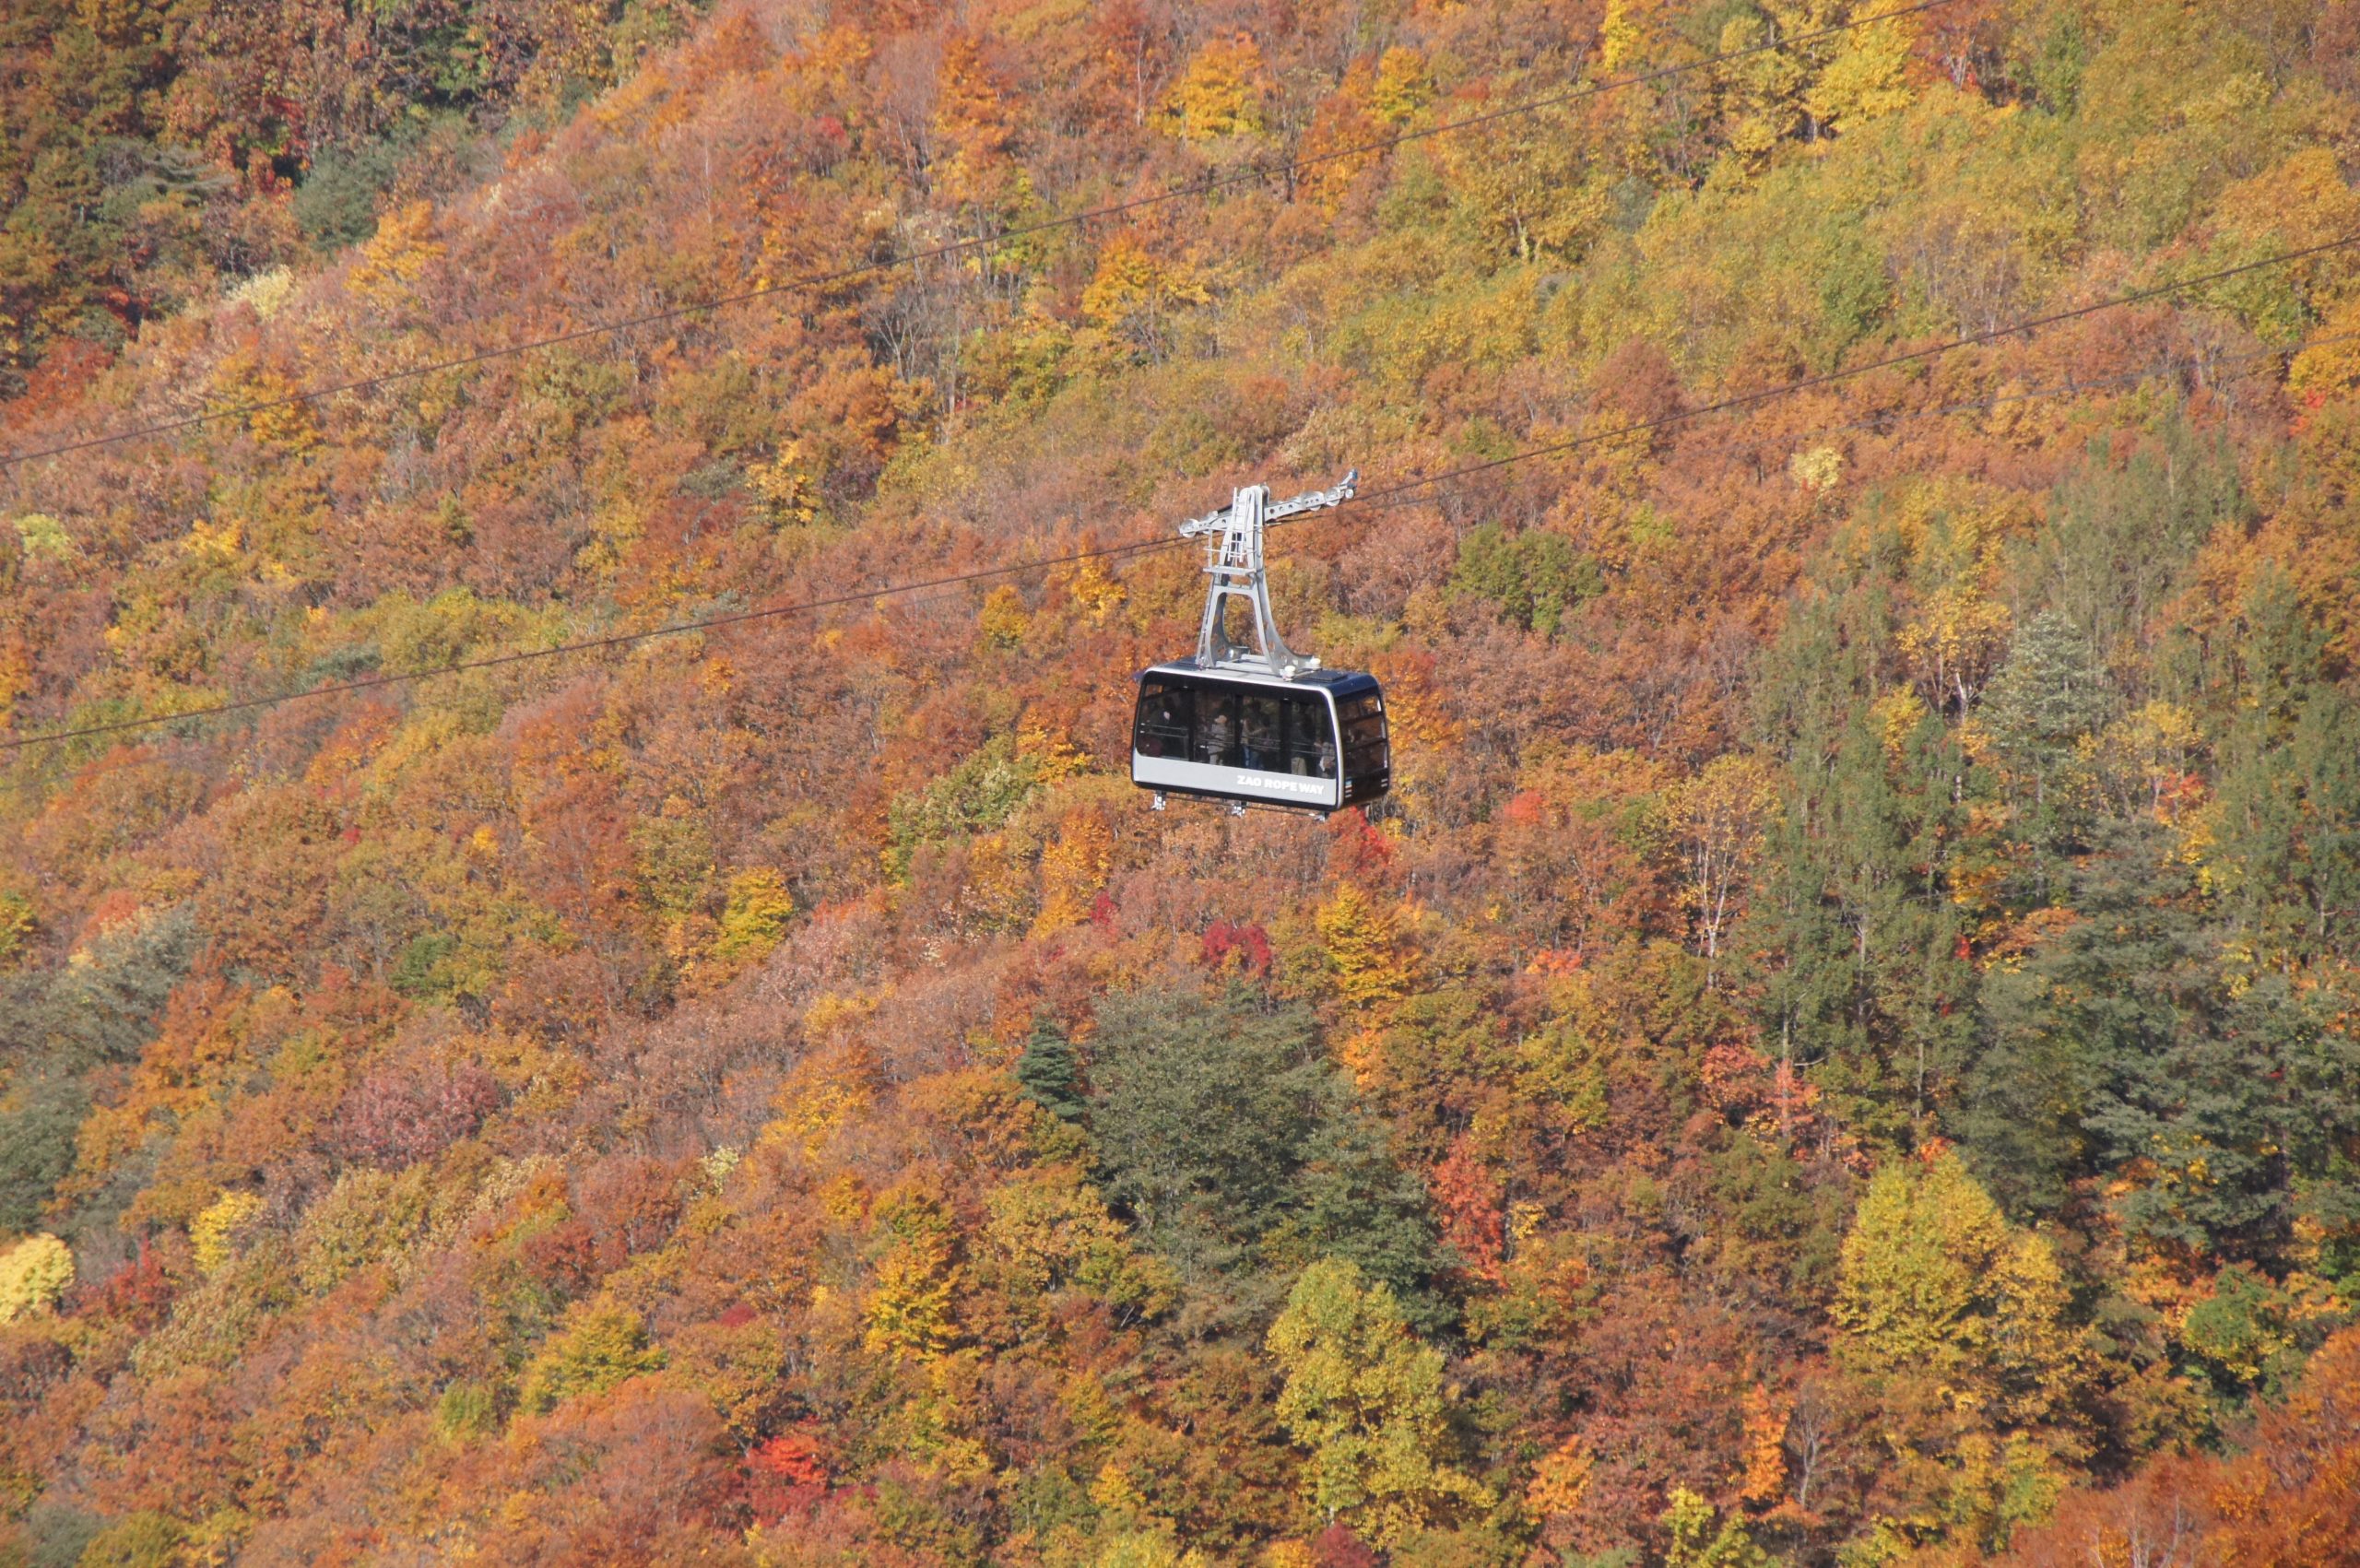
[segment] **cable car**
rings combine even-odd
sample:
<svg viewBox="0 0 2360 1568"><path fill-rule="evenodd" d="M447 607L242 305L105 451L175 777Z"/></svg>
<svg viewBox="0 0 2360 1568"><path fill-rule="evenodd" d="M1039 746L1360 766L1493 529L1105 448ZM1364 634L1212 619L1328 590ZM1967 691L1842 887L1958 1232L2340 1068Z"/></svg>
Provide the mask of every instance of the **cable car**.
<svg viewBox="0 0 2360 1568"><path fill-rule="evenodd" d="M1382 687L1366 673L1325 669L1318 659L1295 654L1279 635L1268 600L1261 543L1266 525L1287 516L1343 503L1354 491L1356 472L1333 488L1271 505L1260 485L1236 490L1230 507L1183 525L1182 536L1208 539L1208 598L1196 656L1153 666L1139 674L1132 753L1132 782L1152 791L1155 810L1175 794L1225 802L1233 814L1256 805L1326 815L1343 807L1366 805L1386 793L1390 783L1389 737ZM1233 605L1245 609L1235 630L1230 625Z"/></svg>

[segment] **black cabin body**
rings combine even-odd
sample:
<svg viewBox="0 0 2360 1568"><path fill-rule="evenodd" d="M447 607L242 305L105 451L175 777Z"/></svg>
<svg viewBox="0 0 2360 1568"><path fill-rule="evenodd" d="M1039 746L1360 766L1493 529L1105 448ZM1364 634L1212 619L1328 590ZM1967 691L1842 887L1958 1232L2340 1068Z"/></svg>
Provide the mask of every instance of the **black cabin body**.
<svg viewBox="0 0 2360 1568"><path fill-rule="evenodd" d="M1307 810L1323 815L1345 806L1363 806L1386 793L1390 781L1389 738L1382 690L1375 678L1365 673L1321 670L1301 673L1292 679L1263 673L1201 668L1191 662L1154 665L1139 675L1131 761L1133 782L1162 796L1171 794Z"/></svg>

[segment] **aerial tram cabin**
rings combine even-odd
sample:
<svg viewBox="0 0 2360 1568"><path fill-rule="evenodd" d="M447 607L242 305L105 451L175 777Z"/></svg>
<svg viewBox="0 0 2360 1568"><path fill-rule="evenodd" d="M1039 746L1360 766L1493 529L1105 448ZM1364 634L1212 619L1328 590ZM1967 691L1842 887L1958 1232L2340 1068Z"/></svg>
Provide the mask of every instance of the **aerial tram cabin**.
<svg viewBox="0 0 2360 1568"><path fill-rule="evenodd" d="M1272 506L1260 485L1239 489L1229 508L1183 525L1183 537L1206 537L1210 584L1196 656L1152 666L1139 675L1131 773L1135 784L1152 790L1157 810L1174 794L1226 802L1233 814L1256 805L1325 814L1380 798L1390 784L1389 738L1381 685L1369 674L1325 669L1318 659L1293 654L1279 635L1269 604L1262 552L1263 527L1278 518L1339 504L1352 495L1357 475L1350 475L1337 487ZM1233 632L1229 618L1233 603L1244 607L1243 624Z"/></svg>

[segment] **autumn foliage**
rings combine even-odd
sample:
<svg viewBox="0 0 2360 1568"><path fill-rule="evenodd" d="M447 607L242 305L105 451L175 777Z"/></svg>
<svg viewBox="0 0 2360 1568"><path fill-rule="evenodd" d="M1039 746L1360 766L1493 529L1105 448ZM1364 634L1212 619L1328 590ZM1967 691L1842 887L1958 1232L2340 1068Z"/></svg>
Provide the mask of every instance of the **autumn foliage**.
<svg viewBox="0 0 2360 1568"><path fill-rule="evenodd" d="M0 443L17 454L0 522L0 1564L642 1563L1431 1568L2305 1564L2350 1561L2360 1431L2360 15L2347 5L1611 3L749 5L35 1L0 22ZM1246 483L1327 485L1351 466L1390 495L1274 532L1272 593L1293 642L1386 684L1394 790L1329 820L1146 807L1125 775L1134 670L1192 645L1203 580L1192 550L1132 551Z"/></svg>

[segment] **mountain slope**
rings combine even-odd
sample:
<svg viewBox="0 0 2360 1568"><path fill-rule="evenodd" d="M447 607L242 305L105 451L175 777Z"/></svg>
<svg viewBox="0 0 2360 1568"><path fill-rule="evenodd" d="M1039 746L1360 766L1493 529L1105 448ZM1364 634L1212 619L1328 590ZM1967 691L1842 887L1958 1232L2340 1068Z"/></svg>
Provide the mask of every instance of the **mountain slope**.
<svg viewBox="0 0 2360 1568"><path fill-rule="evenodd" d="M15 738L1150 540L1245 483L1386 485L1579 442L1275 534L1280 614L1297 644L1385 679L1399 762L1392 798L1330 821L1146 810L1122 773L1132 671L1190 644L1201 584L1185 549L1106 560L9 752L0 1180L6 1549L29 1562L1960 1562L2003 1549L2073 1486L2213 1484L2150 1457L2235 1440L2351 1315L2360 1119L2354 996L2354 253L2334 249L2018 336L1995 329L2352 234L2350 20L2339 6L2003 8L1962 3L1780 50L1698 61L1859 18L1841 7L1010 6L729 11L450 196L399 206L333 262L156 320L77 392L18 403L18 452L227 407L236 416L22 465L1 537L0 666ZM1643 85L806 289L793 281L1459 119L1564 86L1687 66ZM508 345L756 289L762 297L517 354Z"/></svg>

